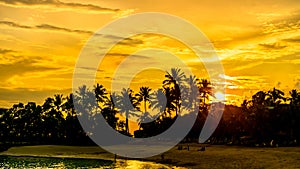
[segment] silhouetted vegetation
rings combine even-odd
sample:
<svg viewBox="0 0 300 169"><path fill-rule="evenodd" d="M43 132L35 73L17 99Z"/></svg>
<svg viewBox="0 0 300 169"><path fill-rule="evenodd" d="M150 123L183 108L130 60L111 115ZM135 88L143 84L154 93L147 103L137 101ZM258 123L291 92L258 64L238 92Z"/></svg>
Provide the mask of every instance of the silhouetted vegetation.
<svg viewBox="0 0 300 169"><path fill-rule="evenodd" d="M34 102L14 104L10 109L0 109L0 147L6 147L2 145L41 144L87 145L94 145L88 136L89 133L84 132L78 120L77 116L87 116L86 118L97 120L99 114L101 114L110 126L114 129L125 135L132 136L133 133L129 133L129 117L132 116L138 118L139 130L134 132L134 137L147 137L154 136L168 129L174 122L178 116L183 116L188 119L190 115L181 115L180 112L188 107L199 107L199 111L194 126L183 141L197 141L203 125L207 116L214 97L212 94L213 85L207 79L199 79L195 77L186 77L184 73L179 69L171 69L171 72L166 74L162 86L159 90L154 91L148 87L142 86L139 91L135 93L132 89L123 89L119 95L115 93L109 93L101 84L96 84L92 90L83 85L74 93L67 96L57 94L52 97L47 98L42 105L38 105ZM212 144L255 145L264 146L280 146L299 145L300 135L300 92L292 89L287 97L280 89L273 88L269 91L260 91L253 95L251 100L245 100L241 106L226 105L222 118L216 130L208 142ZM191 95L196 93L197 97L186 97L191 100L182 100L181 95ZM95 105L85 101L93 97L96 99ZM83 112L75 112L74 103L82 107L75 110ZM129 103L123 98L128 98L132 107L125 105ZM121 118L118 114L122 115L126 118ZM154 110L159 113L153 114ZM188 87L190 91L184 89ZM93 127L97 127L97 122Z"/></svg>

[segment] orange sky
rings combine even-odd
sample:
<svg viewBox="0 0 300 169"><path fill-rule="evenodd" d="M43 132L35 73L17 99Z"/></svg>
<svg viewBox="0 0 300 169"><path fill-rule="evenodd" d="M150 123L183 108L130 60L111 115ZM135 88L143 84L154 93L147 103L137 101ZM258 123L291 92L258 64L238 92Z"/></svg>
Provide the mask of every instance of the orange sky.
<svg viewBox="0 0 300 169"><path fill-rule="evenodd" d="M278 87L286 92L294 88L300 89L300 0L249 0L243 1L237 0L227 1L223 0L205 1L191 0L187 1L179 0L168 0L164 1L150 0L139 1L135 0L128 1L106 0L79 0L75 1L65 0L34 0L0 0L0 84L0 107L10 107L13 103L35 101L41 104L46 97L59 93L67 94L71 92L72 84L72 76L76 60L84 44L94 32L114 19L141 12L164 12L184 18L196 26L207 35L214 45L224 67L225 74L221 76L227 80L227 89L226 98L232 103L240 103L243 99L248 98L259 90L267 90L273 87ZM116 47L110 52L117 57L109 57L107 63L102 66L103 71L98 73L98 81L107 84L115 67L109 64L118 63L119 56L144 47L160 47L182 57L196 71L202 70L198 63L193 63L190 53L183 48L179 43L167 38L142 36L136 36L134 46L130 41ZM156 82L155 77L150 71L137 74L134 82L140 85L147 85L151 80ZM145 75L152 80L143 79L141 75ZM203 75L203 72L199 73L196 75Z"/></svg>

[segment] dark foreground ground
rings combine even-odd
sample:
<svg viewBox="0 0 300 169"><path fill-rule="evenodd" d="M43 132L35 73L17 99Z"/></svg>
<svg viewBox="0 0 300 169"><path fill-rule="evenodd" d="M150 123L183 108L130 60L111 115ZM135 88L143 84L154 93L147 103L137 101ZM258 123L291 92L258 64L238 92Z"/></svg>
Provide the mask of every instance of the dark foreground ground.
<svg viewBox="0 0 300 169"><path fill-rule="evenodd" d="M160 155L145 159L142 161L149 161L167 164L171 166L177 166L185 168L205 168L216 169L223 168L221 169L234 168L267 168L274 169L279 168L281 169L300 168L300 147L282 147L272 148L250 147L214 146L207 145L205 151L199 151L202 145L196 144L189 144L189 150L187 149L188 145L186 144L182 144L182 150L178 150L178 147L175 147L168 152L164 153L163 157ZM114 155L111 154L98 147L82 147L47 145L43 145L39 146L29 146L13 147L1 153L0 155L21 156L53 157L76 158L82 158L103 159L114 160Z"/></svg>

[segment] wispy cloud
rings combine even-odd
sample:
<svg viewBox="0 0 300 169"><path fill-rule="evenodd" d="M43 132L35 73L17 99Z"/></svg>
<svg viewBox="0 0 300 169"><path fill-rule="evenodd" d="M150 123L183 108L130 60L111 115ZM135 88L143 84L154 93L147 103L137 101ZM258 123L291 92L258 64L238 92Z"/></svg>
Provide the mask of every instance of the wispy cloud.
<svg viewBox="0 0 300 169"><path fill-rule="evenodd" d="M98 6L99 5L90 4L74 3L70 3L62 2L58 0L0 0L0 3L7 5L14 6L20 5L25 6L45 6L53 9L77 9L86 11L90 11L104 13L113 13L121 11L120 9L116 9Z"/></svg>
<svg viewBox="0 0 300 169"><path fill-rule="evenodd" d="M91 31L82 30L72 29L61 27L51 25L47 24L42 24L34 26L23 25L21 24L10 21L0 21L0 24L5 25L16 28L27 29L38 29L47 30L60 31L72 33L80 33L89 34L93 34L93 32Z"/></svg>
<svg viewBox="0 0 300 169"><path fill-rule="evenodd" d="M263 32L266 34L273 34L280 33L288 31L292 31L299 30L300 28L300 11L297 11L290 14L279 19L267 21L263 23Z"/></svg>
<svg viewBox="0 0 300 169"><path fill-rule="evenodd" d="M0 54L5 54L15 52L14 50L8 49L4 49L0 48Z"/></svg>
<svg viewBox="0 0 300 169"><path fill-rule="evenodd" d="M58 70L59 68L47 66L45 65L37 65L39 57L35 58L25 58L16 62L12 63L0 64L0 76L2 79L2 81L4 81L9 78L15 75L21 75L30 72L40 72L50 70Z"/></svg>
<svg viewBox="0 0 300 169"><path fill-rule="evenodd" d="M21 28L28 29L33 28L30 26L22 25L14 22L8 21L0 21L0 24L9 26L17 28Z"/></svg>
<svg viewBox="0 0 300 169"><path fill-rule="evenodd" d="M24 25L10 21L0 21L0 25L4 25L15 28L20 29L36 29L40 30L53 31L69 33L74 33L81 34L92 35L95 33L93 32L88 30L72 29L69 28L52 25L46 24L41 24L33 26L25 25ZM104 38L112 40L117 42L120 41L118 44L120 45L133 46L139 45L144 43L144 41L142 39L138 38L129 38L131 37L126 38L118 36L113 35L109 35L97 34L95 35L101 36L105 37Z"/></svg>
<svg viewBox="0 0 300 169"><path fill-rule="evenodd" d="M282 39L282 41L294 43L300 43L300 36L298 36L296 37L290 38Z"/></svg>
<svg viewBox="0 0 300 169"><path fill-rule="evenodd" d="M90 34L94 33L91 31L79 30L66 28L60 27L55 26L47 24L40 24L42 25L38 25L34 27L37 28L47 30L61 31L75 33L79 33Z"/></svg>
<svg viewBox="0 0 300 169"><path fill-rule="evenodd" d="M288 47L286 45L282 45L278 42L274 43L267 43L269 44L265 43L259 44L259 46L264 48L267 49L282 49Z"/></svg>

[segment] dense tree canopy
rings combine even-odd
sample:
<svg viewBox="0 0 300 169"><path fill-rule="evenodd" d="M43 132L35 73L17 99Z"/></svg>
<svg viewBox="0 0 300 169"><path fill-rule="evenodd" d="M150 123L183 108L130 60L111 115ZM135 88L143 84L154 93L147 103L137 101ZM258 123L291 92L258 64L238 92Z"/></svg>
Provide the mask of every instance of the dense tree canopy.
<svg viewBox="0 0 300 169"><path fill-rule="evenodd" d="M155 90L143 85L136 93L131 89L124 89L118 94L108 92L102 84L96 84L92 90L83 85L74 93L64 97L62 94L57 94L52 97L46 98L42 105L38 105L34 102L30 102L26 104L18 103L7 109L0 109L0 144L57 144L80 145L90 145L94 143L87 136L93 133L85 133L82 128L78 120L77 116L85 116L96 121L100 114L101 114L110 126L114 129L129 136L140 137L147 137L156 135L164 131L171 126L178 116L182 116L188 119L190 116L181 114L181 110L193 107L199 107L198 114L194 126L183 141L196 141L198 137L207 116L211 104L213 85L206 79L199 79L194 76L187 77L180 69L176 68L166 73L161 89ZM278 145L299 145L300 135L300 92L296 90L290 91L288 96L281 90L274 88L268 91L259 91L252 96L252 99L244 101L241 106L226 105L223 116L216 130L212 136L208 141L213 144L230 144L271 146ZM133 133L129 133L129 117L131 116L138 118L139 129ZM93 97L96 99L95 103L86 101ZM80 106L78 109L74 110L74 103ZM182 100L182 96L188 96L186 100ZM94 127L99 126L95 122Z"/></svg>

